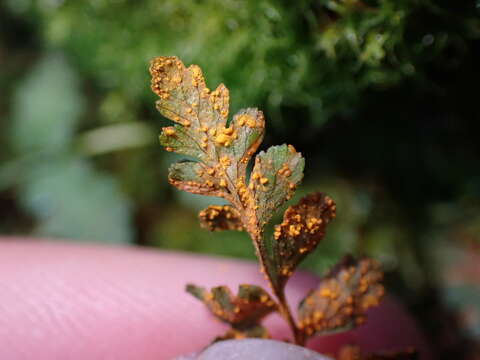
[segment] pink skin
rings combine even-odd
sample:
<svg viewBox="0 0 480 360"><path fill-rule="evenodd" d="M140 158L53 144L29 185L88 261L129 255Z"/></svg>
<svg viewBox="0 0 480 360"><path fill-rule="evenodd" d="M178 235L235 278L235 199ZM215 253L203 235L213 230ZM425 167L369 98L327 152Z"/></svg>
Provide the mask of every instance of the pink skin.
<svg viewBox="0 0 480 360"><path fill-rule="evenodd" d="M242 261L135 248L86 245L13 238L0 238L0 359L71 360L116 359L161 360L196 351L208 344L211 339L225 331L226 327L213 319L200 302L184 292L184 285L189 282L208 287L224 284L236 290L239 283L257 284L267 287L256 266ZM411 345L421 348L425 355L422 359L431 359L424 340L414 323L395 301L389 299L379 308L371 311L369 323L358 330L311 341L309 346L321 352L332 352L344 343L357 343L367 350L392 350ZM287 290L290 303L296 305L304 294L316 285L317 277L302 273L293 277ZM291 336L284 322L274 314L264 322L277 340Z"/></svg>

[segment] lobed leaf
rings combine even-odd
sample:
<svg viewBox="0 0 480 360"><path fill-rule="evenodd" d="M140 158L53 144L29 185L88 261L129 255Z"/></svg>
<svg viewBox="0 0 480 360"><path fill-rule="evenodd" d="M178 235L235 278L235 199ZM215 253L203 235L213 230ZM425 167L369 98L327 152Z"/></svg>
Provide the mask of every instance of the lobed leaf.
<svg viewBox="0 0 480 360"><path fill-rule="evenodd" d="M210 128L222 125L225 126L228 115L229 107L229 90L221 83L216 90L211 91L207 87L201 69L196 65L192 65L187 68L177 57L172 56L168 57L163 56L155 58L151 61L150 72L152 76L151 85L152 90L161 98L157 101L157 108L162 115L186 127L192 132L200 131L202 127L206 127Z"/></svg>
<svg viewBox="0 0 480 360"><path fill-rule="evenodd" d="M239 111L234 117L232 122L228 125L229 97L228 89L221 83L213 92L206 87L205 80L199 67L194 64L187 68L177 57L157 57L151 61L150 71L152 76L151 88L160 98L157 102L157 109L165 116L178 124L163 128L159 141L167 150L197 158L205 167L205 171L194 183L205 184L214 181L207 176L214 176L217 184L223 191L208 192L204 186L184 186L178 187L191 192L218 196L219 193L239 208L253 207L252 199L253 195L245 189L246 167L263 139L265 124L263 113L257 109L250 108Z"/></svg>
<svg viewBox="0 0 480 360"><path fill-rule="evenodd" d="M159 97L157 108L166 117L178 124L164 128L159 140L166 150L194 157L200 160L201 165L191 162L182 164L180 169L174 168L173 176L181 170L182 176L170 177L172 184L183 190L199 194L221 196L228 200L240 211L243 225L254 239L260 239L265 225L273 213L285 200L289 199L303 175L304 159L290 146L275 146L257 156L253 173L247 187L246 180L246 169L251 158L263 140L265 125L265 120L262 112L254 108L241 109L234 117L231 123L227 125L229 95L228 90L222 84L212 93L206 86L205 80L199 67L195 65L187 67L176 57L159 57L152 60L150 70L152 77L151 88ZM193 166L188 172L186 166Z"/></svg>
<svg viewBox="0 0 480 360"><path fill-rule="evenodd" d="M268 278L274 287L271 259L266 252L267 248L263 234L263 228L279 206L289 199L303 176L304 158L290 145L275 146L258 155L248 185L246 181L246 170L249 162L263 140L265 127L264 115L259 109L251 108L240 110L228 124L229 94L225 86L219 85L215 91L210 91L206 86L205 80L199 67L195 65L187 67L176 57L159 57L152 60L150 70L152 77L151 88L158 95L157 108L162 114L176 123L176 125L163 128L159 141L167 150L196 158L199 161L185 161L172 165L169 172L169 180L171 184L182 190L197 194L223 197L231 203L232 207L215 208L211 207L200 213L201 225L211 231L226 230L247 230L254 242L255 248Z"/></svg>
<svg viewBox="0 0 480 360"><path fill-rule="evenodd" d="M378 305L384 294L384 288L381 282L384 276L377 261L366 258L356 260L351 257L345 257L321 282L318 288L307 296L301 303L298 310L299 328L303 330L306 335L323 334L350 328L364 323L366 319L366 311L370 308Z"/></svg>
<svg viewBox="0 0 480 360"><path fill-rule="evenodd" d="M268 293L259 286L251 285L240 285L236 297L232 294L228 287L222 286L212 288L210 293L203 288L190 284L185 289L190 293L205 303L210 311L218 318L222 321L231 325L233 329L247 332L259 326L260 322L264 317L277 310L277 305L272 299Z"/></svg>
<svg viewBox="0 0 480 360"><path fill-rule="evenodd" d="M249 188L254 189L255 195L255 202L257 207L256 216L261 228L267 223L275 211L287 200L292 196L297 185L303 177L304 159L291 145L285 145L271 147L265 152L261 152L256 156L255 163L249 183Z"/></svg>
<svg viewBox="0 0 480 360"><path fill-rule="evenodd" d="M276 271L279 286L283 287L298 265L309 253L313 251L324 236L326 228L330 221L336 217L336 206L333 200L328 196L321 193L313 193L301 199L298 204L290 207L285 211L282 223L275 226L274 235L274 251Z"/></svg>
<svg viewBox="0 0 480 360"><path fill-rule="evenodd" d="M417 360L419 357L418 352L413 349L408 349L405 351L400 352L382 353L373 353L363 354L359 346L349 345L344 345L340 350L337 357L337 360Z"/></svg>
<svg viewBox="0 0 480 360"><path fill-rule="evenodd" d="M215 231L232 230L243 231L244 229L243 224L240 218L240 214L234 207L226 205L213 205L199 212L200 225L204 228L210 231Z"/></svg>
<svg viewBox="0 0 480 360"><path fill-rule="evenodd" d="M206 173L204 165L198 162L185 160L180 162L175 163L170 166L168 175L170 184L182 190L197 194L216 196L224 196L224 191L220 185L217 178Z"/></svg>
<svg viewBox="0 0 480 360"><path fill-rule="evenodd" d="M245 171L248 164L254 153L256 152L264 137L265 123L263 112L255 108L241 109L234 117L231 127L233 129L231 143L230 147L222 147L219 152L220 154L231 158L230 166L226 166L226 173L233 180L245 175Z"/></svg>
<svg viewBox="0 0 480 360"><path fill-rule="evenodd" d="M201 69L197 65L192 65L187 68L177 57L157 57L151 61L150 72L152 76L151 88L160 98L157 102L157 108L162 115L177 123L176 125L163 128L160 137L160 142L167 150L197 158L205 167L206 172L198 176L203 179L202 184L212 180L207 175L213 175L219 164L218 149L227 144L221 141L232 135L234 129L226 128L229 104L229 96L228 89L221 83L214 92L207 88ZM216 178L223 188L227 187L226 179L217 173ZM206 195L214 195L204 191L200 192L194 191ZM196 188L183 187L187 192Z"/></svg>
<svg viewBox="0 0 480 360"><path fill-rule="evenodd" d="M194 157L198 159L205 159L206 155L201 145L197 139L193 137L191 133L185 127L178 125L167 127L163 128L159 138L161 145L164 146L167 151L174 152L185 155Z"/></svg>

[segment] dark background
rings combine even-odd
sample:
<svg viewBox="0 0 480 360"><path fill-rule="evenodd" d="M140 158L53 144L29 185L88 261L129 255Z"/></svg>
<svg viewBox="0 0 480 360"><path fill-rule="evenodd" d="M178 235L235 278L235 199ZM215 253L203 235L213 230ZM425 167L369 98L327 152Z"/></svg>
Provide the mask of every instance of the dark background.
<svg viewBox="0 0 480 360"><path fill-rule="evenodd" d="M177 55L187 64L200 64L212 89L221 81L230 89L232 110L255 106L265 110L268 134L262 147L289 142L306 156L306 177L295 198L315 190L327 192L338 202L338 217L326 238L304 266L320 274L347 252L372 255L382 261L387 272L387 287L408 305L442 356L438 358L478 359L480 331L480 95L480 1L442 0L300 0L295 2L278 0L132 1L1 0L0 9L0 234L28 234L81 241L125 243L253 259L253 248L244 233L209 233L198 228L196 213L213 200L179 192L166 184L167 165L177 158L158 147L157 134L169 122L154 110L155 95L149 89L148 61L158 55Z"/></svg>

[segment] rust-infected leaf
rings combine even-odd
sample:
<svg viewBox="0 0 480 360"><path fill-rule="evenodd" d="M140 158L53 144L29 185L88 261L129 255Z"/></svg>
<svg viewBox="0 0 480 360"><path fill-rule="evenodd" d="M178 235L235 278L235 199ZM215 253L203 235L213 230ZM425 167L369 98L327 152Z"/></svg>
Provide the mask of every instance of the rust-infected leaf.
<svg viewBox="0 0 480 360"><path fill-rule="evenodd" d="M184 127L179 125L164 127L159 137L161 145L163 145L168 151L190 156L195 157L199 159L205 159L206 154L202 148L199 139L192 138L188 130Z"/></svg>
<svg viewBox="0 0 480 360"><path fill-rule="evenodd" d="M220 154L234 159L226 169L227 174L230 178L235 179L245 175L245 171L248 164L253 155L257 150L263 139L265 127L265 120L262 111L255 108L247 108L239 111L234 117L231 127L233 131L231 135L231 146L220 148Z"/></svg>
<svg viewBox="0 0 480 360"><path fill-rule="evenodd" d="M379 353L370 353L366 354L361 351L360 347L353 345L344 345L340 350L337 356L337 360L418 360L418 352L413 349L408 349L404 351L399 352Z"/></svg>
<svg viewBox="0 0 480 360"><path fill-rule="evenodd" d="M303 157L290 144L289 146L285 145L271 147L265 152L260 152L255 159L255 164L250 179L249 188L254 190L256 207L256 216L261 228L268 222L275 211L287 200L292 196L297 185L303 177L304 161Z"/></svg>
<svg viewBox="0 0 480 360"><path fill-rule="evenodd" d="M228 287L222 286L212 288L210 292L200 287L189 284L186 289L190 293L205 303L210 311L219 319L231 325L233 329L240 330L249 330L258 326L264 317L277 310L277 305L272 299L268 293L259 286L251 285L240 285L236 297L232 294Z"/></svg>
<svg viewBox="0 0 480 360"><path fill-rule="evenodd" d="M225 136L224 132L228 133L234 130L226 128L229 104L229 95L228 90L222 83L213 92L207 88L200 68L194 64L187 68L177 57L157 57L151 61L150 71L152 76L151 86L153 91L158 95L157 108L165 116L178 124L163 128L160 137L160 142L166 150L194 157L201 163L192 162L182 163L181 169L173 168L173 175L180 171L186 176L170 176L170 182L175 186L183 190L198 194L217 196L221 196L231 201L228 188L228 180L225 172L221 167L218 154L221 147L225 145L218 143L218 135ZM185 168L192 166L190 170Z"/></svg>
<svg viewBox="0 0 480 360"><path fill-rule="evenodd" d="M273 147L257 155L253 173L248 184L246 170L249 162L263 140L265 125L264 113L254 107L241 110L234 116L232 121L227 122L229 103L228 89L221 85L215 91L210 91L207 87L200 68L194 65L187 67L176 57L159 57L151 60L152 89L159 97L157 108L162 114L176 123L176 125L163 128L159 141L167 150L196 158L199 162L191 161L173 165L169 177L170 183L182 190L198 194L224 197L238 211L238 218L242 225L226 223L219 227L212 223L203 225L211 229L230 228L245 229L254 241L258 253L265 268L270 267L263 263L267 259L263 242L263 229L267 222L280 205L290 198L303 175L304 160L292 146L283 145Z"/></svg>
<svg viewBox="0 0 480 360"><path fill-rule="evenodd" d="M218 196L220 197L224 195L224 190L220 185L217 178L208 175L205 170L205 166L199 162L189 161L181 161L171 165L169 169L169 183L182 190L192 193L197 194Z"/></svg>
<svg viewBox="0 0 480 360"><path fill-rule="evenodd" d="M333 200L328 196L321 193L313 193L301 199L298 204L290 207L285 211L282 223L275 226L274 235L274 249L276 270L279 286L283 287L298 265L305 257L308 254L313 251L324 236L326 228L330 221L336 217L336 206Z"/></svg>
<svg viewBox="0 0 480 360"><path fill-rule="evenodd" d="M191 286L188 290L204 301L212 312L231 325L234 330L229 336L236 336L240 334L267 334L257 321L281 305L283 314L292 326L293 321L283 294L283 286L293 270L303 257L306 249L313 249L323 234L324 224L313 224L314 209L306 211L305 229L310 232L308 237L305 233L292 235L280 225L279 230L283 237L273 248L286 253L295 247L297 253L288 255L283 259L271 254L272 247L264 235L264 227L278 208L291 197L303 176L304 158L290 145L274 146L256 156L252 173L247 183L247 166L263 140L265 127L264 115L259 109L251 108L240 110L229 123L229 91L222 83L213 91L208 89L200 67L193 65L187 67L176 57L161 56L151 60L150 72L152 76L151 88L159 97L156 105L161 114L177 124L163 127L159 142L169 151L193 157L193 161L185 161L173 164L169 170L169 182L179 189L196 194L221 197L227 200L232 206L210 207L200 213L201 225L211 231L226 230L246 230L252 239L263 270L279 301L279 305L272 301L267 293L256 287L240 287L239 295L233 296L226 287L215 288L210 292ZM328 217L316 214L326 223ZM249 291L253 292L246 298L242 294ZM261 300L255 300L258 293ZM296 220L289 219L291 225Z"/></svg>
<svg viewBox="0 0 480 360"><path fill-rule="evenodd" d="M366 321L366 311L370 308L378 305L383 297L384 293L384 288L382 284L383 274L378 263L372 259L364 258L357 261L351 257L346 257L322 280L318 288L307 296L301 303L298 311L299 327L307 336L338 331L362 324Z"/></svg>
<svg viewBox="0 0 480 360"><path fill-rule="evenodd" d="M159 141L167 150L194 157L200 161L205 171L198 175L194 185L174 182L174 185L184 190L205 195L222 196L238 209L245 209L242 219L247 220L254 207L253 194L247 187L245 182L247 165L263 139L265 124L263 113L259 109L250 108L239 111L228 125L227 121L229 109L229 91L222 83L213 92L207 88L203 75L199 67L195 65L187 67L176 57L157 57L151 61L150 71L152 76L151 88L158 95L157 108L164 116L178 124L163 128ZM211 182L215 182L215 187L204 187Z"/></svg>
<svg viewBox="0 0 480 360"><path fill-rule="evenodd" d="M245 230L241 221L240 216L237 210L231 206L225 205L213 205L199 212L200 223L202 227L211 231L235 230L240 231Z"/></svg>
<svg viewBox="0 0 480 360"><path fill-rule="evenodd" d="M216 90L212 91L206 87L206 83L201 70L197 65L192 65L187 68L178 58L173 56L167 57L162 56L154 59L151 62L150 70L152 77L151 85L152 89L160 98L157 102L157 108L164 116L188 128L193 132L200 130L204 126L209 128L225 125L229 109L229 93L227 88L222 84L218 86Z"/></svg>

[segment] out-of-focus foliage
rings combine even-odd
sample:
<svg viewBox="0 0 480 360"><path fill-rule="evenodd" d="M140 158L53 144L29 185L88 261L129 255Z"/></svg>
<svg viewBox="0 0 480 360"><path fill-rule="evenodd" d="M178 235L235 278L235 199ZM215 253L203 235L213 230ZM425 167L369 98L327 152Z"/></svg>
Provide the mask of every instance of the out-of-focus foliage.
<svg viewBox="0 0 480 360"><path fill-rule="evenodd" d="M442 56L448 56L447 65L458 62L469 37L478 36L478 21L473 4L456 4L427 0L301 0L290 3L277 0L213 0L207 1L145 0L140 3L125 0L92 2L27 0L19 2L10 0L10 6L18 11L28 11L38 17L45 41L51 46L65 48L85 73L96 78L98 85L113 92L104 97L104 116L112 121L119 121L118 113L135 111L140 104L127 99L147 98L148 90L142 85L145 77L145 65L152 57L160 55L177 55L187 64L195 63L201 66L212 83L226 82L232 93L232 107L234 111L247 104L268 103L272 115L285 121L295 121L289 117L284 118L279 110L282 106L304 107L313 115L309 120L319 125L337 113L350 113L364 90L374 87L386 87L394 85L408 77L419 83L425 81L423 66Z"/></svg>
<svg viewBox="0 0 480 360"><path fill-rule="evenodd" d="M75 131L85 106L83 98L78 89L78 81L71 69L62 57L52 55L39 61L17 87L12 103L9 139L13 157L0 173L0 182L4 186L18 187L20 205L38 221L33 232L39 235L88 240L107 241L123 243L131 241L132 234L128 201L121 192L116 181L112 177L97 173L87 161L75 152L72 143Z"/></svg>
<svg viewBox="0 0 480 360"><path fill-rule="evenodd" d="M11 108L11 125L9 133L11 148L16 155L44 153L48 155L59 154L67 150L74 135L79 118L84 108L84 99L78 91L78 79L60 56L51 56L41 60L17 86Z"/></svg>
<svg viewBox="0 0 480 360"><path fill-rule="evenodd" d="M459 320L462 324L465 332L475 339L480 338L480 227L480 206L478 201L471 202L467 191L456 204L437 204L432 207L431 215L436 227L427 235L437 246L433 249L428 249L429 260L433 265L432 277L438 282L440 289L445 298L446 306L453 311L460 313Z"/></svg>

